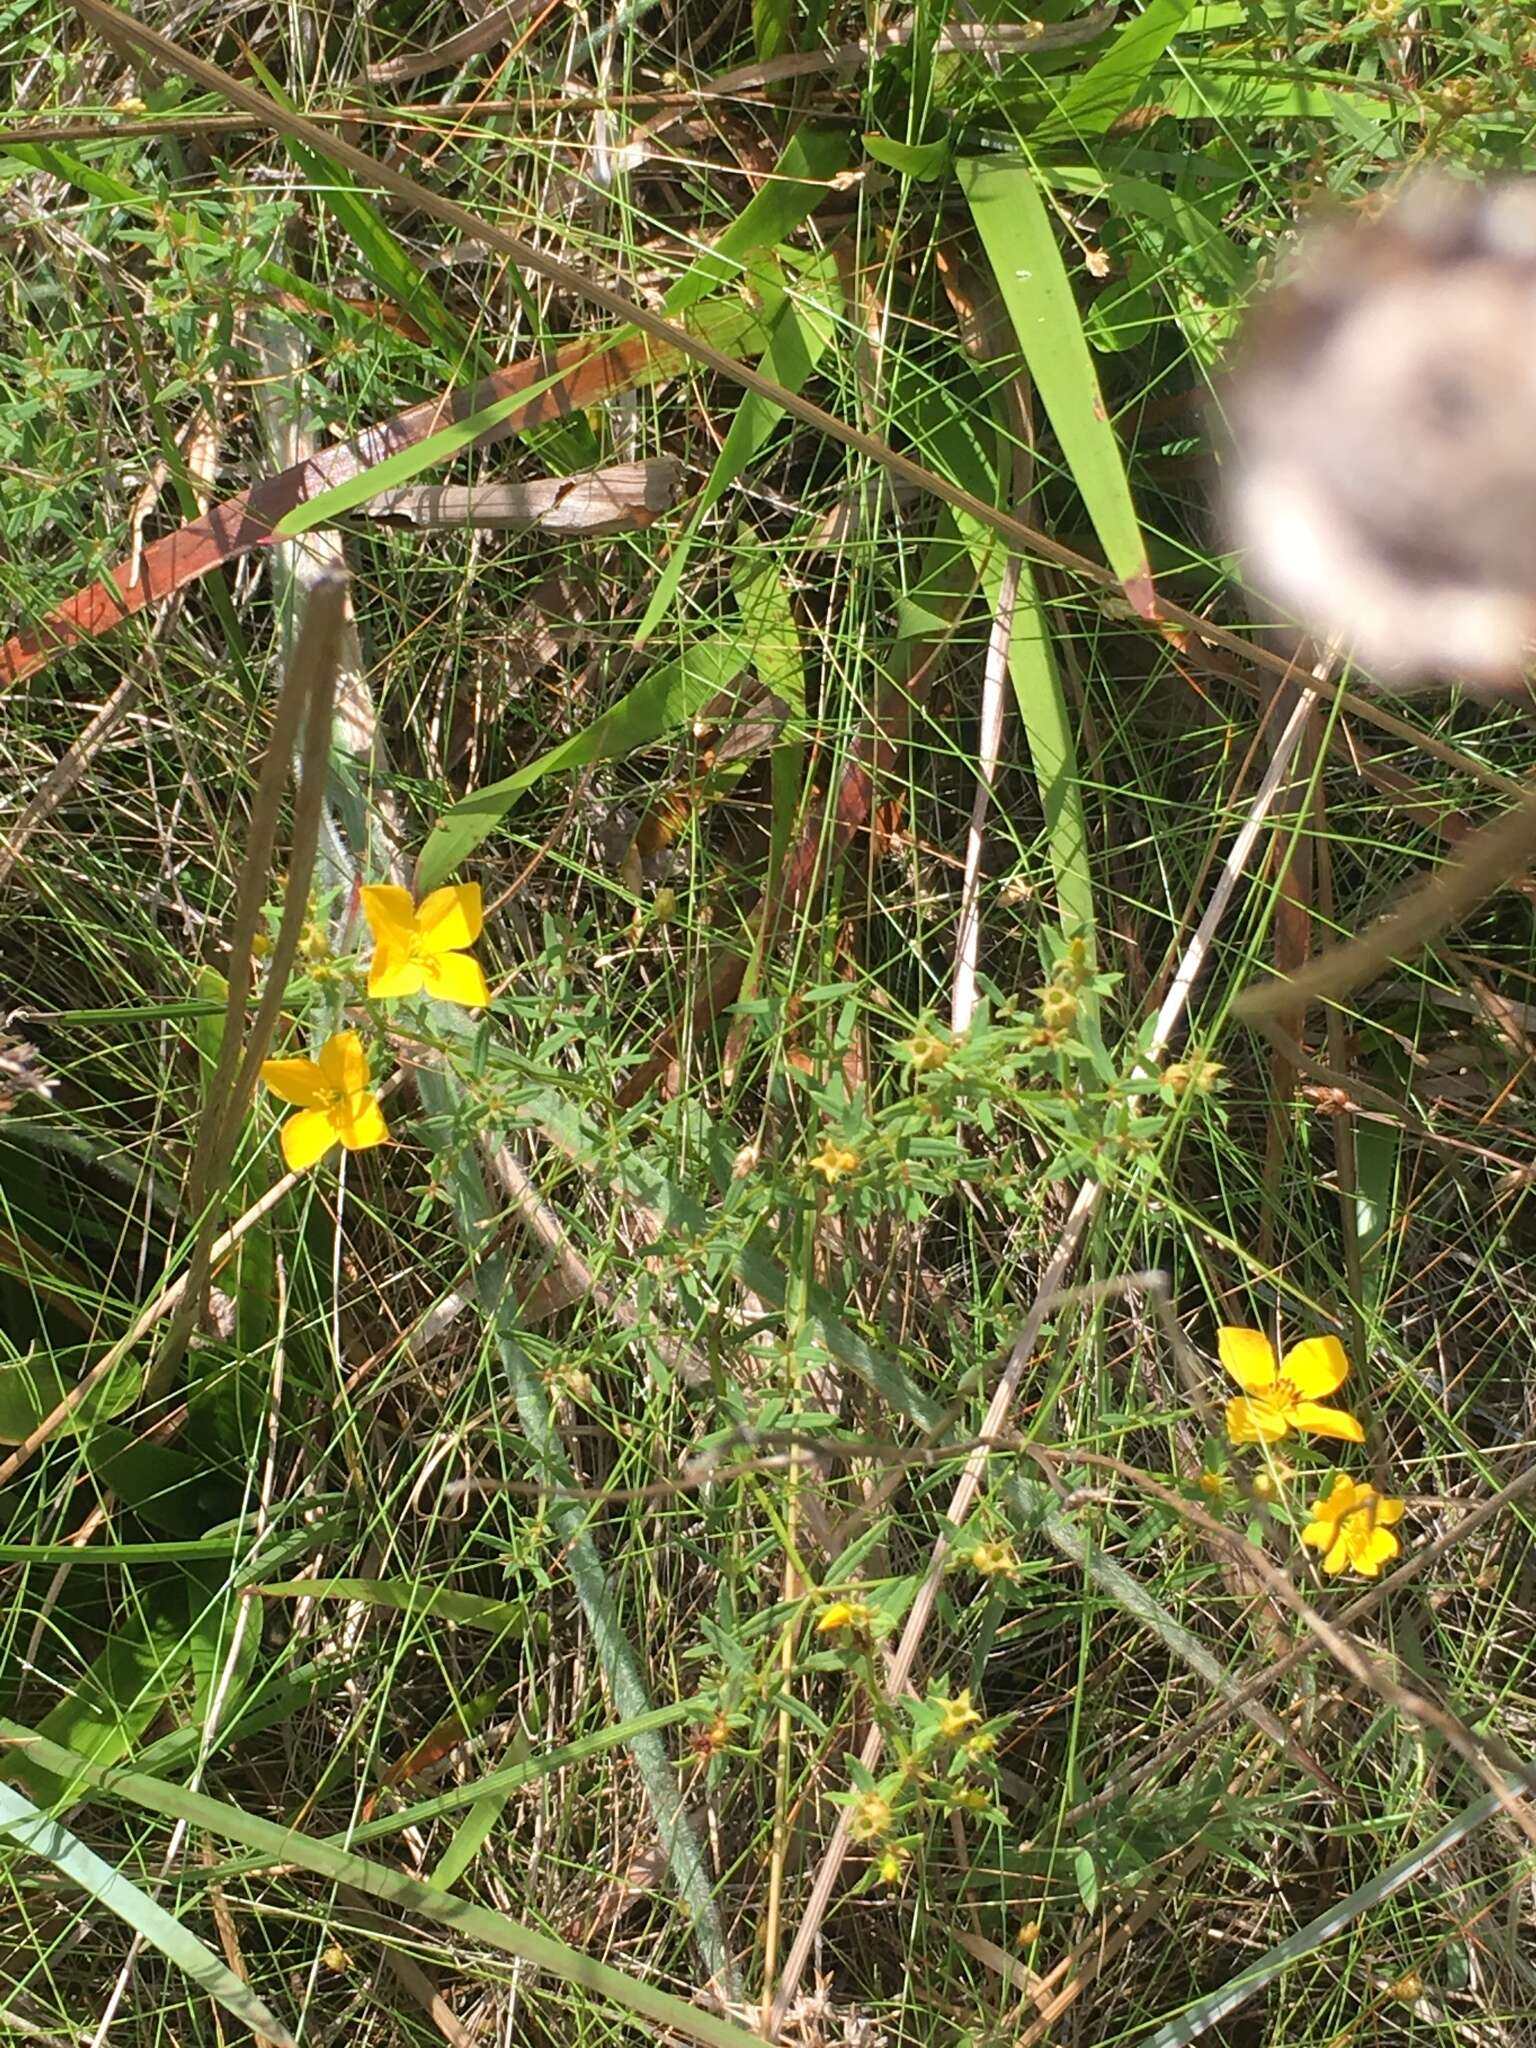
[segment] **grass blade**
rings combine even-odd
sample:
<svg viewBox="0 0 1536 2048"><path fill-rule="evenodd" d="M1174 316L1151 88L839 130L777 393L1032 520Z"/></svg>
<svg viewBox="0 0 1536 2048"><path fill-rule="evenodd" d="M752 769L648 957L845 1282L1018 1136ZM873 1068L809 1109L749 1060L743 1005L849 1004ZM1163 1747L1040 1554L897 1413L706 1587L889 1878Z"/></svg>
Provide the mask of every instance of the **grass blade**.
<svg viewBox="0 0 1536 2048"><path fill-rule="evenodd" d="M624 757L675 729L740 674L748 659L744 650L733 642L719 637L690 649L675 661L659 665L593 723L509 777L484 787L457 803L437 821L424 846L417 870L418 887L424 892L440 885L503 819L524 792L553 772Z"/></svg>
<svg viewBox="0 0 1536 2048"><path fill-rule="evenodd" d="M258 1996L179 1921L138 1886L108 1864L53 1818L41 1812L19 1792L0 1782L0 1834L43 1858L118 1918L253 2033L277 2044L277 2048L296 2048L294 2037ZM73 1778L75 1759L62 1749L50 1770L60 1778Z"/></svg>
<svg viewBox="0 0 1536 2048"><path fill-rule="evenodd" d="M1139 615L1151 618L1155 604L1150 567L1116 435L1110 424L1081 319L1053 225L1030 166L1017 159L964 159L958 167L962 184L1019 345L1101 545Z"/></svg>
<svg viewBox="0 0 1536 2048"><path fill-rule="evenodd" d="M757 2036L505 1916L326 1843L314 1841L294 1827L263 1820L229 1804L140 1773L102 1770L20 1724L0 1720L0 1740L24 1749L33 1763L59 1776L79 1777L116 1802L178 1820L257 1852L264 1860L298 1867L455 1931L459 1935L521 1959L562 1981L583 1986L621 2010L709 2048L762 2048Z"/></svg>

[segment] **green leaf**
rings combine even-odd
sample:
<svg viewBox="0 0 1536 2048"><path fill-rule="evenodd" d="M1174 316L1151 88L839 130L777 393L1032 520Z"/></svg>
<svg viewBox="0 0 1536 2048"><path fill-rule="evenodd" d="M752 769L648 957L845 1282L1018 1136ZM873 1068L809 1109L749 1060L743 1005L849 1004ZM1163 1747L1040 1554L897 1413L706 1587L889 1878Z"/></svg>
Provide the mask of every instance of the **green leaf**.
<svg viewBox="0 0 1536 2048"><path fill-rule="evenodd" d="M294 2037L256 1994L184 1926L136 1884L111 1867L57 1821L39 1811L23 1794L0 1782L0 1833L47 1861L162 1954L184 1976L233 2015L244 2028L282 2048L296 2048Z"/></svg>
<svg viewBox="0 0 1536 2048"><path fill-rule="evenodd" d="M723 286L735 283L742 278L746 258L755 250L774 248L785 242L824 198L831 180L850 162L850 146L845 132L800 126L789 139L780 160L739 215L668 290L661 309L672 318Z"/></svg>
<svg viewBox="0 0 1536 2048"><path fill-rule="evenodd" d="M772 549L759 547L749 530L739 531L730 570L732 591L741 621L742 643L748 660L763 685L783 701L795 717L806 716L805 680L802 647L778 558Z"/></svg>
<svg viewBox="0 0 1536 2048"><path fill-rule="evenodd" d="M40 1733L80 1757L106 1765L126 1755L186 1676L189 1665L188 1629L179 1581L137 1597L137 1604L113 1628L100 1654L40 1723ZM23 1773L39 1796L62 1806L79 1795L82 1779L54 1780L22 1760Z"/></svg>
<svg viewBox="0 0 1536 2048"><path fill-rule="evenodd" d="M267 1598L319 1599L332 1598L392 1609L417 1618L423 1616L496 1632L524 1634L529 1616L526 1601L504 1601L411 1581L337 1577L257 1584L254 1590Z"/></svg>
<svg viewBox="0 0 1536 2048"><path fill-rule="evenodd" d="M459 1824L432 1874L433 1884L449 1891L470 1868L479 1852L495 1829L510 1797L510 1793L491 1793L477 1799Z"/></svg>
<svg viewBox="0 0 1536 2048"><path fill-rule="evenodd" d="M1121 578L1133 607L1145 618L1155 615L1151 573L1118 442L1108 419L1091 354L1052 223L1030 167L1015 159L966 159L959 166L960 179L1026 363L1107 559Z"/></svg>
<svg viewBox="0 0 1536 2048"><path fill-rule="evenodd" d="M913 143L895 140L878 133L866 132L862 138L866 153L877 162L922 183L936 182L946 176L951 165L952 145L948 132L934 140Z"/></svg>
<svg viewBox="0 0 1536 2048"><path fill-rule="evenodd" d="M789 47L789 28L793 18L794 0L752 0L751 17L755 53L759 63L767 63Z"/></svg>
<svg viewBox="0 0 1536 2048"><path fill-rule="evenodd" d="M1031 143L1102 134L1138 99L1152 72L1194 8L1194 0L1150 0L1142 12L1120 27L1108 48L1086 72L1079 74L1053 110L1031 131Z"/></svg>
<svg viewBox="0 0 1536 2048"><path fill-rule="evenodd" d="M738 644L718 637L691 649L676 661L656 666L645 679L592 724L513 775L465 797L438 820L428 838L418 866L417 884L424 892L440 885L501 821L524 792L546 776L562 770L626 756L676 728L742 672L747 658Z"/></svg>
<svg viewBox="0 0 1536 2048"><path fill-rule="evenodd" d="M1085 1911L1092 1916L1097 1911L1099 1899L1099 1875L1096 1861L1092 1853L1085 1847L1075 1850L1073 1862L1074 1876L1080 1900Z"/></svg>
<svg viewBox="0 0 1536 2048"><path fill-rule="evenodd" d="M462 418L369 467L344 482L316 494L284 515L273 528L274 537L285 540L331 523L385 491L399 487L432 466L449 461L538 396L564 382L568 372L558 368L537 381ZM633 331L622 328L605 337L606 346L614 346Z"/></svg>

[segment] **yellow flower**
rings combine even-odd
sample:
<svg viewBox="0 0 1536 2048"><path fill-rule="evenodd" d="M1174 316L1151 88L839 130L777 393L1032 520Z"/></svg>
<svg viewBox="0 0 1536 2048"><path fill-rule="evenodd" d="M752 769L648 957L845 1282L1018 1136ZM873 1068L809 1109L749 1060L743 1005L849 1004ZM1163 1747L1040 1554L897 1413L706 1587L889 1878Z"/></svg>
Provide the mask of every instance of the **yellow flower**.
<svg viewBox="0 0 1536 2048"><path fill-rule="evenodd" d="M950 1042L932 1030L919 1029L910 1040L905 1041L900 1048L906 1055L916 1073L920 1075L941 1069L949 1060L953 1048Z"/></svg>
<svg viewBox="0 0 1536 2048"><path fill-rule="evenodd" d="M1329 1494L1314 1504L1314 1520L1302 1530L1302 1542L1322 1553L1322 1570L1333 1575L1351 1567L1367 1577L1377 1577L1383 1564L1399 1554L1399 1539L1387 1525L1398 1522L1404 1514L1404 1501L1379 1494L1375 1489L1339 1473Z"/></svg>
<svg viewBox="0 0 1536 2048"><path fill-rule="evenodd" d="M846 1146L841 1146L829 1137L824 1143L820 1153L811 1157L807 1163L811 1171L821 1173L829 1187L856 1170L859 1164L859 1154Z"/></svg>
<svg viewBox="0 0 1536 2048"><path fill-rule="evenodd" d="M831 1602L816 1621L816 1634L827 1634L842 1630L860 1633L867 1633L874 1619L874 1611L866 1602L854 1600L838 1600Z"/></svg>
<svg viewBox="0 0 1536 2048"><path fill-rule="evenodd" d="M888 1885L894 1885L901 1880L908 1853L894 1845L889 1845L884 1849L877 1868L878 1875L881 1882Z"/></svg>
<svg viewBox="0 0 1536 2048"><path fill-rule="evenodd" d="M981 1716L972 1704L970 1691L967 1687L961 1694L951 1699L942 1697L933 1703L939 1708L938 1734L942 1740L959 1741L972 1729L980 1726Z"/></svg>
<svg viewBox="0 0 1536 2048"><path fill-rule="evenodd" d="M893 1814L889 1802L877 1792L870 1791L862 1794L855 1803L850 1828L851 1838L856 1841L873 1841L883 1838L891 1829Z"/></svg>
<svg viewBox="0 0 1536 2048"><path fill-rule="evenodd" d="M1207 1468L1200 1473L1198 1483L1200 1490L1213 1500L1222 1501L1226 1496L1227 1482L1223 1473Z"/></svg>
<svg viewBox="0 0 1536 2048"><path fill-rule="evenodd" d="M1010 1543L1004 1541L984 1542L976 1545L970 1554L969 1561L973 1569L986 1578L1011 1576L1018 1570L1018 1559Z"/></svg>
<svg viewBox="0 0 1536 2048"><path fill-rule="evenodd" d="M264 1083L281 1101L298 1106L300 1113L284 1122L281 1133L282 1152L289 1171L300 1172L313 1165L339 1142L350 1152L366 1149L388 1141L388 1128L376 1097L371 1091L367 1056L357 1032L345 1031L331 1036L316 1058L267 1059L260 1070Z"/></svg>
<svg viewBox="0 0 1536 2048"><path fill-rule="evenodd" d="M1279 1441L1294 1429L1350 1442L1363 1442L1364 1432L1358 1420L1346 1412L1319 1404L1317 1397L1335 1391L1348 1376L1350 1366L1341 1344L1335 1337L1309 1338L1289 1349L1277 1366L1272 1346L1260 1331L1225 1326L1217 1333L1222 1366L1244 1390L1244 1395L1227 1403L1226 1417L1229 1439L1235 1444Z"/></svg>
<svg viewBox="0 0 1536 2048"><path fill-rule="evenodd" d="M483 921L481 888L478 884L448 886L432 892L416 907L406 889L391 885L372 885L361 889L362 907L376 943L369 969L368 994L376 998L408 996L422 992L468 1008L488 1005L490 994L480 965L463 950L478 941Z"/></svg>

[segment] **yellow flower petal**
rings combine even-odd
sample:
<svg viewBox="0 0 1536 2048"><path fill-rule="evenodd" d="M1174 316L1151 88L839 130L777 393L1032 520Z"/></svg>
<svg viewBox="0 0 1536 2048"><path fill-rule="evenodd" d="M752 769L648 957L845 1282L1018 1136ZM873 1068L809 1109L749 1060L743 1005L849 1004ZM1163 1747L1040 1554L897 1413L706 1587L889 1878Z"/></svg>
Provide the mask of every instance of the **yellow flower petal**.
<svg viewBox="0 0 1536 2048"><path fill-rule="evenodd" d="M1258 1398L1236 1397L1226 1405L1226 1423L1229 1440L1235 1445L1278 1441L1288 1433L1289 1426L1286 1417L1264 1400Z"/></svg>
<svg viewBox="0 0 1536 2048"><path fill-rule="evenodd" d="M1338 1440L1359 1443L1364 1441L1363 1425L1352 1414L1303 1399L1289 1410L1289 1419L1294 1426L1310 1433Z"/></svg>
<svg viewBox="0 0 1536 2048"><path fill-rule="evenodd" d="M444 1001L473 1008L487 1006L491 999L483 971L473 957L465 953L448 952L427 956L421 963L427 992Z"/></svg>
<svg viewBox="0 0 1536 2048"><path fill-rule="evenodd" d="M1401 1520L1405 1511L1405 1501L1391 1497L1383 1497L1378 1500L1375 1511L1375 1519L1378 1525L1394 1524Z"/></svg>
<svg viewBox="0 0 1536 2048"><path fill-rule="evenodd" d="M430 893L415 910L415 928L421 950L429 955L462 950L473 945L479 937L483 922L482 890L477 883L444 887Z"/></svg>
<svg viewBox="0 0 1536 2048"><path fill-rule="evenodd" d="M1357 1569L1365 1576L1373 1577L1378 1576L1382 1565L1399 1555L1399 1539L1388 1529L1377 1525L1363 1541L1352 1544L1353 1560ZM1378 1510L1378 1525L1381 1518Z"/></svg>
<svg viewBox="0 0 1536 2048"><path fill-rule="evenodd" d="M334 1095L345 1098L362 1094L368 1089L370 1077L367 1055L357 1031L347 1030L333 1035L320 1051L316 1062L322 1082Z"/></svg>
<svg viewBox="0 0 1536 2048"><path fill-rule="evenodd" d="M283 1102L304 1108L313 1108L325 1092L325 1085L318 1066L307 1058L268 1059L262 1063L261 1077L266 1087Z"/></svg>
<svg viewBox="0 0 1536 2048"><path fill-rule="evenodd" d="M291 1172L303 1172L316 1163L338 1142L339 1134L333 1113L329 1110L306 1108L285 1122L280 1133L281 1147L285 1163Z"/></svg>
<svg viewBox="0 0 1536 2048"><path fill-rule="evenodd" d="M403 997L419 993L425 985L426 978L423 965L413 954L409 939L401 946L392 938L387 942L381 942L376 949L369 967L368 993L371 998Z"/></svg>
<svg viewBox="0 0 1536 2048"><path fill-rule="evenodd" d="M1327 1336L1305 1339L1286 1352L1280 1366L1280 1375L1305 1399L1314 1399L1333 1392L1342 1385L1351 1370L1347 1356L1337 1337Z"/></svg>
<svg viewBox="0 0 1536 2048"><path fill-rule="evenodd" d="M371 1148L387 1141L390 1134L381 1107L372 1095L363 1095L338 1108L334 1115L334 1132L348 1151L356 1151Z"/></svg>
<svg viewBox="0 0 1536 2048"><path fill-rule="evenodd" d="M1261 1393L1272 1387L1278 1376L1273 1348L1265 1336L1256 1330L1227 1326L1218 1330L1218 1352L1223 1369L1248 1393Z"/></svg>
<svg viewBox="0 0 1536 2048"><path fill-rule="evenodd" d="M364 915L378 945L403 944L408 948L415 929L416 912L409 890L393 885L368 885L361 889L361 904Z"/></svg>

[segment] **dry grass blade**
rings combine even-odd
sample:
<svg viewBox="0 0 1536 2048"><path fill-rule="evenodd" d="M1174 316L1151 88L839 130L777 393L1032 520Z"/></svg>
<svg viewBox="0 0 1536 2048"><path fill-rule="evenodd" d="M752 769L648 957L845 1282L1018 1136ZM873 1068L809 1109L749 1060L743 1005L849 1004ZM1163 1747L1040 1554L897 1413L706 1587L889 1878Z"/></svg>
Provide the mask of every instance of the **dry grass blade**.
<svg viewBox="0 0 1536 2048"><path fill-rule="evenodd" d="M1245 991L1233 1005L1235 1015L1261 1025L1316 1002L1336 1002L1375 979L1393 963L1411 960L1421 948L1510 881L1526 873L1536 856L1536 789L1531 789L1506 813L1484 826L1458 847L1453 857L1415 888L1403 904L1356 940L1328 951L1292 978Z"/></svg>
<svg viewBox="0 0 1536 2048"><path fill-rule="evenodd" d="M362 508L370 518L399 518L419 527L441 529L521 530L534 527L548 534L599 537L644 528L676 501L681 465L674 459L662 457L565 477L459 486L411 486L382 492Z"/></svg>

